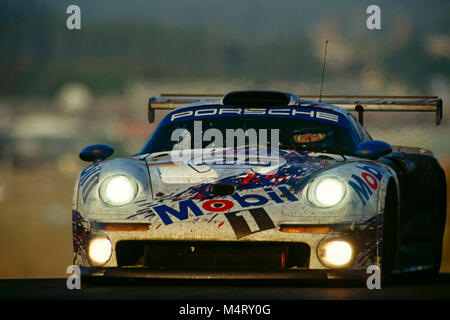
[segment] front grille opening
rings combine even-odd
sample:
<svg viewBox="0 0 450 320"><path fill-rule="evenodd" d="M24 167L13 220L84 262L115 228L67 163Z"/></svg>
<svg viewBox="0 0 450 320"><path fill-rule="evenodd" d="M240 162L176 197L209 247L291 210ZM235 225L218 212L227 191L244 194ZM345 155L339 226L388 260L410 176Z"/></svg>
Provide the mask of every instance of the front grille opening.
<svg viewBox="0 0 450 320"><path fill-rule="evenodd" d="M304 269L309 267L310 247L303 243L255 242L222 242L200 241L121 241L116 244L117 261L120 267L143 267L155 270L201 270L232 271L273 270Z"/></svg>
<svg viewBox="0 0 450 320"><path fill-rule="evenodd" d="M135 267L139 267L144 265L145 242L141 241L119 241L116 246L116 256L118 265L122 267L126 266Z"/></svg>

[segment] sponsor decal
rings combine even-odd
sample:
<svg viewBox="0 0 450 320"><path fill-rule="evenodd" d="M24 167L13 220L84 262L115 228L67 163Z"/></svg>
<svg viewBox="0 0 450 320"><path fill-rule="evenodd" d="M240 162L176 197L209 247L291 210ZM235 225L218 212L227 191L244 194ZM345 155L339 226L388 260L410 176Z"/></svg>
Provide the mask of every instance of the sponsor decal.
<svg viewBox="0 0 450 320"><path fill-rule="evenodd" d="M374 191L378 189L383 173L378 169L372 166L358 166L357 167L363 170L359 175L352 174L351 180L347 183L351 186L358 196L363 204L366 205L366 203L371 197Z"/></svg>
<svg viewBox="0 0 450 320"><path fill-rule="evenodd" d="M281 116L290 116L300 118L319 119L337 123L339 122L339 115L327 111L310 110L303 107L287 108L283 109L279 108L266 108L262 109L252 108L232 108L210 107L211 108L183 111L172 113L169 119L169 122L173 122L178 119L189 120L209 116L244 115L258 115Z"/></svg>
<svg viewBox="0 0 450 320"><path fill-rule="evenodd" d="M174 111L165 118L163 120L161 124L164 125L180 121L191 120L201 120L202 118L219 117L231 117L240 115L253 117L290 117L302 119L308 119L337 124L347 127L351 127L346 119L338 113L328 110L313 108L307 106L283 108L276 107L268 108L256 108L234 107L212 106L193 108L188 110Z"/></svg>
<svg viewBox="0 0 450 320"><path fill-rule="evenodd" d="M184 200L175 203L178 208L176 208L163 204L157 205L152 207L152 211L156 213L166 226L167 225L172 224L174 218L181 221L189 219L190 213L197 217L204 215L204 212L209 213L224 213L229 210L236 209L239 211L265 205L270 201L274 201L276 203L283 203L282 197L283 198L290 202L298 201L297 197L289 191L287 187L283 186L279 186L278 191L282 193L280 195L276 194L274 190L270 188L263 189L266 191L267 195L255 194L249 194L241 195L237 192L232 195L231 198L223 199L213 199L205 201L200 205L192 199Z"/></svg>
<svg viewBox="0 0 450 320"><path fill-rule="evenodd" d="M259 232L276 228L274 224L270 217L264 209L265 208L258 208L254 209L251 209L247 211L232 212L225 215L225 216L233 229L237 239Z"/></svg>
<svg viewBox="0 0 450 320"><path fill-rule="evenodd" d="M176 218L179 220L187 220L189 217L189 212L192 212L196 216L202 216L203 214L202 210L190 199L178 202L177 201L178 206L178 210L169 206L164 204L153 207L154 212L158 215L165 225L173 224L172 217Z"/></svg>
<svg viewBox="0 0 450 320"><path fill-rule="evenodd" d="M203 209L204 209L211 212L222 212L230 210L234 205L232 201L224 199L220 199L216 200L211 200L205 201L202 205Z"/></svg>
<svg viewBox="0 0 450 320"><path fill-rule="evenodd" d="M173 217L181 217L183 221L189 212L200 214L200 212L215 213L224 213L232 211L237 208L246 209L264 205L270 202L278 204L288 201L297 201L297 196L305 185L308 176L326 166L328 162L315 157L310 157L306 151L293 151L287 152L283 151L283 156L288 162L281 167L276 174L261 174L254 172L245 173L220 179L212 183L199 184L177 193L161 194L157 193L152 200L139 200L135 202L139 209L134 213L127 217L127 219L144 219L153 220L157 215L170 224ZM216 196L211 191L211 184L230 184L236 186L236 193L226 198ZM255 189L264 190L264 196L250 192ZM182 203L181 208L176 206L176 202L187 201ZM157 206L159 214L153 209ZM253 195L246 194L241 193L248 192ZM191 201L197 201L193 205ZM167 208L177 208L172 210Z"/></svg>
<svg viewBox="0 0 450 320"><path fill-rule="evenodd" d="M83 202L86 202L87 198L89 194L92 190L98 183L101 169L101 166L97 163L85 169L81 172L80 179L81 194L82 196Z"/></svg>
<svg viewBox="0 0 450 320"><path fill-rule="evenodd" d="M81 172L80 177L80 185L83 187L86 183L88 179L97 173L98 173L101 171L101 167L99 163L96 163L86 168Z"/></svg>

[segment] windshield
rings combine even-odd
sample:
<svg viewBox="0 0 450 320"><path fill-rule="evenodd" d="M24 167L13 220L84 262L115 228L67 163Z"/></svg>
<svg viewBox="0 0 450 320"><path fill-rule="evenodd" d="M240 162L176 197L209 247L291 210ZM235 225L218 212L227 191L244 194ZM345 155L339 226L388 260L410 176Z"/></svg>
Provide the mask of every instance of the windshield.
<svg viewBox="0 0 450 320"><path fill-rule="evenodd" d="M325 115L321 121L308 116L314 114L302 109L303 117L258 115L243 115L237 116L228 114L219 116L204 116L196 118L189 117L185 120L181 116L174 121L167 121L170 115L166 117L158 128L153 134L140 154L184 149L201 148L212 148L250 146L255 145L288 150L305 150L343 154L353 154L357 142L353 138L350 129L344 126L340 120L335 123L327 120ZM252 140L252 136L256 136L256 141ZM274 139L274 135L278 135L278 139ZM338 117L345 118L340 114Z"/></svg>

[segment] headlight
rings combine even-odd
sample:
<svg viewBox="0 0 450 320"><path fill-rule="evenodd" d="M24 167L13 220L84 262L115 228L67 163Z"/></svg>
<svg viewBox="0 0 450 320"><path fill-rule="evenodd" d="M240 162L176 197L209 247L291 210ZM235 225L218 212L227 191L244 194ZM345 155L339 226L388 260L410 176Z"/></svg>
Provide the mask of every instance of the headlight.
<svg viewBox="0 0 450 320"><path fill-rule="evenodd" d="M112 252L112 245L109 239L105 237L97 237L89 241L88 248L88 252L90 263L94 266L100 266L106 263L110 259Z"/></svg>
<svg viewBox="0 0 450 320"><path fill-rule="evenodd" d="M354 251L353 247L351 243L345 240L339 239L333 240L326 240L321 242L318 247L318 257L321 262L326 266L332 268L340 268L349 266L354 256Z"/></svg>
<svg viewBox="0 0 450 320"><path fill-rule="evenodd" d="M129 203L135 198L137 191L137 185L135 181L128 177L124 175L117 175L108 178L103 182L100 188L100 196L104 202L113 206L121 206L125 205Z"/></svg>
<svg viewBox="0 0 450 320"><path fill-rule="evenodd" d="M346 193L346 187L344 183L340 178L336 177L327 177L320 179L320 178L312 183L308 189L308 198L311 203L319 207L325 208L334 206L342 201Z"/></svg>

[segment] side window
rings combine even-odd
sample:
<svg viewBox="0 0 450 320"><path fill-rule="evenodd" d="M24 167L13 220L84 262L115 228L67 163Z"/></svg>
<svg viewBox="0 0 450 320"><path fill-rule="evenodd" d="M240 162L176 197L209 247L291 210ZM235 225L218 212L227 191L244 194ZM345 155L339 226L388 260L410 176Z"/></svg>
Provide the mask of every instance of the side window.
<svg viewBox="0 0 450 320"><path fill-rule="evenodd" d="M369 134L365 129L365 128L358 123L358 127L360 127L361 132L362 130L363 140L365 141L372 140L371 136Z"/></svg>
<svg viewBox="0 0 450 320"><path fill-rule="evenodd" d="M371 136L368 133L365 129L356 119L353 115L349 113L351 121L357 129L358 134L360 137L361 141L365 141L372 140Z"/></svg>
<svg viewBox="0 0 450 320"><path fill-rule="evenodd" d="M364 141L367 139L364 139L364 135L361 129L362 129L360 125L355 118L351 113L348 113L349 117L349 119L355 129L356 132L360 141Z"/></svg>

